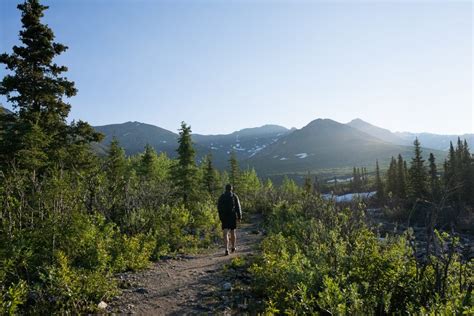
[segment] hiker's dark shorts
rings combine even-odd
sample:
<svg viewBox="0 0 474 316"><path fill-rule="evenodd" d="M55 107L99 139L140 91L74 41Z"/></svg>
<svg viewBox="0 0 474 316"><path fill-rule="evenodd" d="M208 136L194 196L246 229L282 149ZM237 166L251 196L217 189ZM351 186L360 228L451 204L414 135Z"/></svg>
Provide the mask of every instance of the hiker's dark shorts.
<svg viewBox="0 0 474 316"><path fill-rule="evenodd" d="M223 220L222 221L222 229L236 229L237 223L236 218L227 218Z"/></svg>

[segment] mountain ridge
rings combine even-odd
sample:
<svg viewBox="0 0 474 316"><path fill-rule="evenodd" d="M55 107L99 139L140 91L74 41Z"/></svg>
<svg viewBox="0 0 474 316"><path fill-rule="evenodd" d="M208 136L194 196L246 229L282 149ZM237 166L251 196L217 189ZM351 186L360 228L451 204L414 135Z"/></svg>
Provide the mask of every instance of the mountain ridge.
<svg viewBox="0 0 474 316"><path fill-rule="evenodd" d="M346 123L349 125L374 136L397 145L412 145L415 139L418 138L422 145L428 148L445 151L449 150L449 144L451 141L454 145L457 141L458 137L466 140L470 148L473 148L474 144L474 134L469 133L461 134L463 135L436 134L424 132L420 133L404 132L391 132L390 130L378 127L363 120L358 118Z"/></svg>

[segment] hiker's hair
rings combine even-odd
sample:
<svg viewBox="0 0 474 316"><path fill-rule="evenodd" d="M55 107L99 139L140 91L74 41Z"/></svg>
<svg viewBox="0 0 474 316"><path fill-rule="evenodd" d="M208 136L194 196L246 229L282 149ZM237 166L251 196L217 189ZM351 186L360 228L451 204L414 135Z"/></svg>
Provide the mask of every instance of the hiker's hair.
<svg viewBox="0 0 474 316"><path fill-rule="evenodd" d="M225 190L228 191L232 191L233 187L231 184L227 184L225 187Z"/></svg>

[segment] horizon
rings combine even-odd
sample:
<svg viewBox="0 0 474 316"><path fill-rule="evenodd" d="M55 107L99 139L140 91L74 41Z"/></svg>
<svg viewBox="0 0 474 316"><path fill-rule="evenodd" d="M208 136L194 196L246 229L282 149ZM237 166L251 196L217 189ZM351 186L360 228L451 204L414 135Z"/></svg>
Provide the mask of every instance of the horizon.
<svg viewBox="0 0 474 316"><path fill-rule="evenodd" d="M461 1L452 2L424 1L415 3L350 1L326 2L253 2L237 1L233 3L169 1L117 1L51 1L41 1L50 7L43 18L56 35L56 41L69 46L69 50L56 59L56 63L69 67L68 78L75 81L78 95L69 100L72 106L69 120L82 119L95 126L107 125L116 122L136 121L157 126L176 132L181 121L186 121L196 134L227 134L252 126L271 124L301 129L313 119L328 118L343 124L357 118L393 132L429 133L451 135L474 133L474 121L472 105L472 3ZM15 6L22 1L5 0L0 5L0 53L11 52L11 47L17 43L20 27L19 12ZM2 96L0 102L7 108L12 109ZM0 76L6 72L1 67Z"/></svg>
<svg viewBox="0 0 474 316"><path fill-rule="evenodd" d="M453 136L474 135L474 133L448 134L441 134L426 132L399 131L394 131L387 129L382 126L378 126L372 123L360 118L355 118L347 122L340 122L336 120L329 118L314 118L306 124L299 128L294 126L290 127L279 124L273 123L266 123L261 125L255 126L250 126L246 127L226 133L219 133L205 134L192 131L192 134L196 134L206 136L212 136L227 135L238 132L248 129L252 129L261 128L267 126L276 126L285 128L288 130L296 129L299 130L305 127L312 122L319 119L326 120L326 119L334 121L340 124L346 125L355 120L360 120L375 127L385 129L392 133L397 134L409 133L418 135L421 134L429 134L445 136ZM172 132L176 134L176 131L171 130L155 124L145 122L129 120L130 121L119 122L100 125L92 125L95 127L102 127L112 125L119 125L129 123L137 123L155 126L166 130ZM189 126L190 126L192 130L192 124L189 122L184 122Z"/></svg>

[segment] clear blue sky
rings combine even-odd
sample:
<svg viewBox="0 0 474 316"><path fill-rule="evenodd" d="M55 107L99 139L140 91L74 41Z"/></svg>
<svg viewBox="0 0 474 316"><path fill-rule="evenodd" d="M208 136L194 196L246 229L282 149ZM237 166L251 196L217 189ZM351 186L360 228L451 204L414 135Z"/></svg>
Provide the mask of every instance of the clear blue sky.
<svg viewBox="0 0 474 316"><path fill-rule="evenodd" d="M150 123L175 131L182 120L188 122L196 133L227 133L238 129L272 123L290 127L302 127L315 118L330 118L343 123L357 117L391 130L456 134L474 132L473 103L473 37L472 28L473 6L471 1L326 1L210 1L51 0L42 2L50 6L44 20L55 32L57 41L69 45L69 50L56 60L69 67L68 77L76 83L78 95L70 100L73 107L71 118L86 120L95 125L133 121ZM11 52L11 47L18 42L19 20L18 1L0 0L0 51Z"/></svg>

